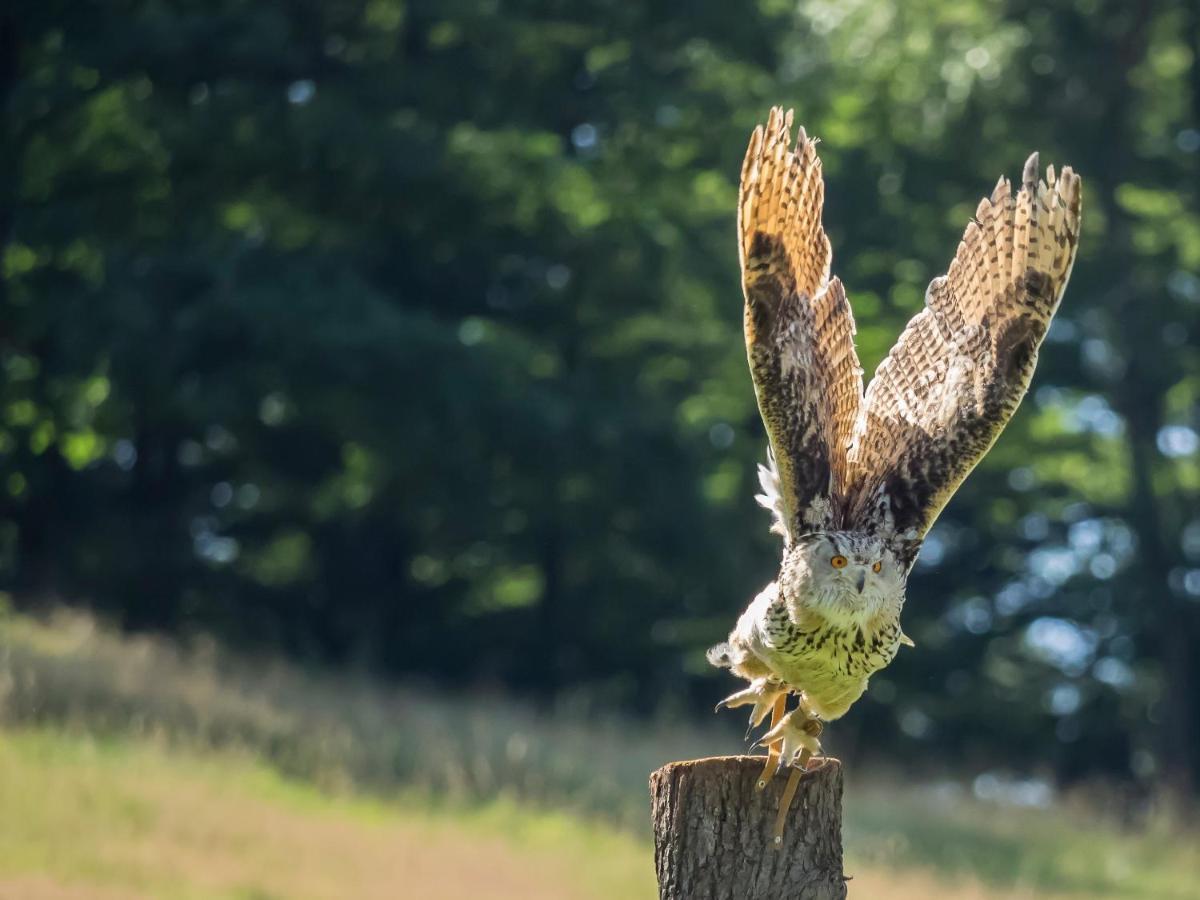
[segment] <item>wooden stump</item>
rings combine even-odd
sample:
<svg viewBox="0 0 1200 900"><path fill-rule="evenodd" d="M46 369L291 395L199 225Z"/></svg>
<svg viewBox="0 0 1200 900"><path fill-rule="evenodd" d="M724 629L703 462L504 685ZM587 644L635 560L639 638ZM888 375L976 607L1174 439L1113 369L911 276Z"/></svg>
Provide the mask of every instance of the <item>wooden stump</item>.
<svg viewBox="0 0 1200 900"><path fill-rule="evenodd" d="M650 775L657 876L661 900L842 900L847 894L842 865L841 820L842 776L839 760L826 758L812 760L800 779L780 845L773 842L773 827L788 778L783 772L772 779L762 791L755 790L765 758L738 756L669 763Z"/></svg>

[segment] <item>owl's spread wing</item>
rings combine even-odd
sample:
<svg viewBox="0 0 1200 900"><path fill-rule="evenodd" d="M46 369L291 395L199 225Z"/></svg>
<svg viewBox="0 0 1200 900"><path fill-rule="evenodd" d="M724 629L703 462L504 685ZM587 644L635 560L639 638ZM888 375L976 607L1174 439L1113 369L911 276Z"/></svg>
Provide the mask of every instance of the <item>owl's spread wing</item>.
<svg viewBox="0 0 1200 900"><path fill-rule="evenodd" d="M1073 266L1080 225L1081 195L1080 178L1068 167L1056 178L1052 165L1040 182L1037 153L1026 162L1020 191L1013 198L1008 180L1001 178L990 199L982 199L946 275L933 280L926 293L926 307L913 318L870 382L850 450L850 525L874 530L891 540L905 566L911 564L927 531L956 489L992 445L1026 393L1036 362L1038 349L1061 298Z"/></svg>
<svg viewBox="0 0 1200 900"><path fill-rule="evenodd" d="M814 143L800 127L795 147L791 147L792 112L773 107L766 127L755 128L743 165L738 212L740 257L745 300L744 323L748 357L760 411L770 440L770 468L759 469L764 492L759 501L776 512L775 530L790 544L795 534L835 525L843 512L835 507L835 499L846 496L846 450L862 398L861 369L853 346L854 320L840 280L829 278L831 249L821 223L824 185Z"/></svg>

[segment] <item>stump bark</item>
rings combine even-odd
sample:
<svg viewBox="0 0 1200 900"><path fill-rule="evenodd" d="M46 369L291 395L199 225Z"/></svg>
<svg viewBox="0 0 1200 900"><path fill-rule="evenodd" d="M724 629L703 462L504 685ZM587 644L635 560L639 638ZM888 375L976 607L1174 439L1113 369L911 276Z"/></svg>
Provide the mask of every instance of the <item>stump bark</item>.
<svg viewBox="0 0 1200 900"><path fill-rule="evenodd" d="M657 872L660 900L842 900L847 894L843 870L841 831L842 774L839 760L826 758L811 761L800 779L780 845L773 840L773 827L788 778L787 769L774 777L762 791L755 790L765 759L740 755L670 763L651 774L650 783Z"/></svg>

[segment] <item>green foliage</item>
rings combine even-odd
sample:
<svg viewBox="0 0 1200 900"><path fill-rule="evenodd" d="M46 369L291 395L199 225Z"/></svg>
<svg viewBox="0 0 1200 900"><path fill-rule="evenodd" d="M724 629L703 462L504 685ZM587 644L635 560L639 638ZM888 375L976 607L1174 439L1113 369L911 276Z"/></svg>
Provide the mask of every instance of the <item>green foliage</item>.
<svg viewBox="0 0 1200 900"><path fill-rule="evenodd" d="M553 694L567 690L642 709L705 706L723 690L700 657L771 572L776 548L751 497L763 442L742 351L732 203L746 136L771 103L785 103L822 140L834 261L857 311L861 357L871 371L948 259L977 199L1033 149L1084 174L1084 242L1063 311L1044 349L1032 397L942 518L911 584L905 627L917 640L836 732L850 749L911 755L935 743L954 762L1044 769L1065 780L1105 774L1187 790L1200 765L1195 644L1200 632L1200 354L1200 216L1200 20L1188 4L857 2L726 4L318 3L26 4L0 15L7 176L1 196L0 581L25 603L53 594L95 603L133 628L199 629L313 658Z"/></svg>

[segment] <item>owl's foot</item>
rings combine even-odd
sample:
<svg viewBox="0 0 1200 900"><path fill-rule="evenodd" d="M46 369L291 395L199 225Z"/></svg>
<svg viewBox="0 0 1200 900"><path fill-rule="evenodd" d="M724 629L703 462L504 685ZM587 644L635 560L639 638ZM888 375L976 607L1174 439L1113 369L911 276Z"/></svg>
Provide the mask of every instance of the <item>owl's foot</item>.
<svg viewBox="0 0 1200 900"><path fill-rule="evenodd" d="M718 703L714 711L729 709L753 704L747 734L748 738L750 730L758 726L774 708L777 699L787 693L787 688L779 682L763 678L759 678L752 681L749 687L733 694Z"/></svg>
<svg viewBox="0 0 1200 900"><path fill-rule="evenodd" d="M790 765L799 761L802 765L811 756L821 754L821 745L818 738L823 728L820 721L810 716L802 706L785 715L773 728L766 732L755 746L767 746L777 741L782 741L781 758L783 764Z"/></svg>

